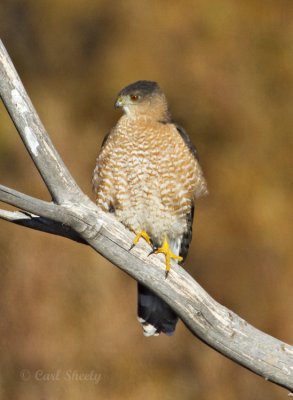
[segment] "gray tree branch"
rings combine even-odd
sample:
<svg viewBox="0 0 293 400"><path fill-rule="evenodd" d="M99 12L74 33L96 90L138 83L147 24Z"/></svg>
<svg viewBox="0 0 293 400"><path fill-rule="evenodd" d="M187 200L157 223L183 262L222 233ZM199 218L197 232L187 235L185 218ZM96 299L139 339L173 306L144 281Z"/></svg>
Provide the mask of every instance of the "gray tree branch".
<svg viewBox="0 0 293 400"><path fill-rule="evenodd" d="M0 209L0 218L9 222L25 227L44 232L64 237L75 241L80 243L87 244L78 234L69 227L63 224L28 212L14 211L9 211Z"/></svg>
<svg viewBox="0 0 293 400"><path fill-rule="evenodd" d="M0 185L0 201L10 204L21 209L23 211L10 212L0 209L0 218L31 228L60 235L88 244L122 270L151 289L166 301L177 313L193 334L213 348L232 360L270 381L293 392L293 347L274 338L255 328L234 313L212 299L184 269L173 262L168 279L165 280L163 255L148 255L151 249L143 240L129 252L134 235L130 232L112 216L99 210L78 187L53 146L30 101L2 43L0 43L0 89L1 97L21 137L52 196L53 203L44 202Z"/></svg>
<svg viewBox="0 0 293 400"><path fill-rule="evenodd" d="M83 195L77 186L74 180L55 149L28 96L8 54L2 42L0 40L1 66L0 84L1 90L1 97L14 124L22 140L41 175L54 201L58 204L64 201L73 199L77 196L83 197Z"/></svg>

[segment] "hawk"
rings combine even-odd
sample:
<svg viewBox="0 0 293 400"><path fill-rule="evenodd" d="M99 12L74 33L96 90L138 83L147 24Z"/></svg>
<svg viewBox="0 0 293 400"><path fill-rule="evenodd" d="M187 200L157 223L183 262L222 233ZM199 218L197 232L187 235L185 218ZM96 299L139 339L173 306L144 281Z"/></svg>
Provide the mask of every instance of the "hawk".
<svg viewBox="0 0 293 400"><path fill-rule="evenodd" d="M136 234L133 245L137 244L140 238L145 239L153 248L153 253L163 253L166 258L166 276L170 268L170 260L173 259L180 263L186 258L192 235L192 227L195 199L207 193L207 185L197 158L197 153L184 129L172 121L165 95L155 81L138 81L120 90L114 107L122 109L123 114L114 127L105 137L96 165L93 176L93 187L96 194L96 204L106 212L114 213L117 219ZM142 325L145 336L159 335L160 331L170 336L174 333L178 317L167 304L148 288L138 282L138 320Z"/></svg>

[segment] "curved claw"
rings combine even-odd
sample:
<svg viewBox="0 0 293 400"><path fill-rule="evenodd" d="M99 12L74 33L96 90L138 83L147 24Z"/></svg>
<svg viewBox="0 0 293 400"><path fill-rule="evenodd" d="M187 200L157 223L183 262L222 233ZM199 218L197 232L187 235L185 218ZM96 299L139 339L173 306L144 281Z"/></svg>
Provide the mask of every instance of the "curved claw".
<svg viewBox="0 0 293 400"><path fill-rule="evenodd" d="M177 260L178 261L182 261L183 259L182 257L177 255L172 252L166 239L167 238L165 238L162 246L156 250L155 249L155 253L162 253L165 255L166 259L166 268L165 275L166 279L170 270L171 263L171 259Z"/></svg>
<svg viewBox="0 0 293 400"><path fill-rule="evenodd" d="M148 244L152 245L151 240L149 236L146 232L142 230L142 231L139 232L136 236L129 250L129 251L139 242L140 238L146 239L145 240Z"/></svg>

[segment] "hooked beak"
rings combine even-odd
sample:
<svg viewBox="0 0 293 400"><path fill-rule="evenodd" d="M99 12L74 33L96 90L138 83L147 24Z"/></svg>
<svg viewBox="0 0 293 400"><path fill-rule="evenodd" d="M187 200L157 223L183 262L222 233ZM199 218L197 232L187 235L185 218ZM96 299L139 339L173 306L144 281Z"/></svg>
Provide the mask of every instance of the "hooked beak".
<svg viewBox="0 0 293 400"><path fill-rule="evenodd" d="M123 97L118 97L118 98L115 103L114 107L117 108L122 108L124 104L124 100Z"/></svg>

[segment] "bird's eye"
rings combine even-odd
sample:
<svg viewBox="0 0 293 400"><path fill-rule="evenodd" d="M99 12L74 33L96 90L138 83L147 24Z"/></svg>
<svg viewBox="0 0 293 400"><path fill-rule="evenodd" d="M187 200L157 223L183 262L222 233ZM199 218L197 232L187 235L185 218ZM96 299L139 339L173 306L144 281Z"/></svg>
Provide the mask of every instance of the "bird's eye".
<svg viewBox="0 0 293 400"><path fill-rule="evenodd" d="M130 98L132 101L137 101L139 98L139 96L134 94L132 94L131 93Z"/></svg>

